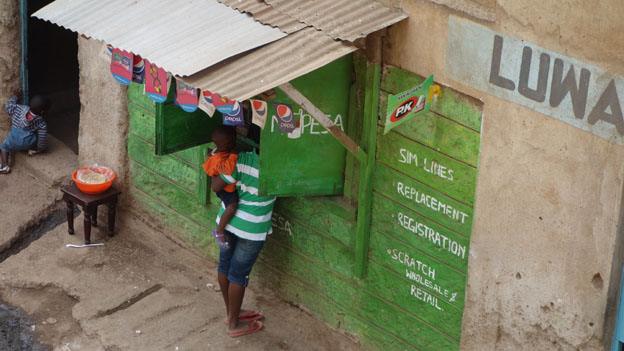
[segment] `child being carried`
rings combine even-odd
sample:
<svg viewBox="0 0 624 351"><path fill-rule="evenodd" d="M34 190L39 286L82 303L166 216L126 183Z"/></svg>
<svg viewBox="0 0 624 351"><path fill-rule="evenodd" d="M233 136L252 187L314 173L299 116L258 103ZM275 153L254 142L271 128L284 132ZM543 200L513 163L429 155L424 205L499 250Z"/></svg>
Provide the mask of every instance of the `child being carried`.
<svg viewBox="0 0 624 351"><path fill-rule="evenodd" d="M204 171L212 178L223 176L231 176L235 169L238 155L235 151L236 141L236 128L228 126L220 126L212 132L212 139L216 147L203 165ZM216 231L216 236L221 246L227 245L225 238L226 227L235 214L238 206L239 198L236 189L236 183L227 185L221 190L216 193L217 197L223 202L225 209L219 221Z"/></svg>

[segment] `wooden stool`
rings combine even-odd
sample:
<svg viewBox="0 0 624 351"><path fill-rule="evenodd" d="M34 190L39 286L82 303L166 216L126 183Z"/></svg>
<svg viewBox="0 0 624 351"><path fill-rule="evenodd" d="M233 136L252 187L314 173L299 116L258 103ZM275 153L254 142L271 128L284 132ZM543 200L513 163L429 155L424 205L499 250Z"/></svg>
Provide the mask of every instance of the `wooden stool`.
<svg viewBox="0 0 624 351"><path fill-rule="evenodd" d="M68 186L62 187L63 199L67 205L68 234L74 235L74 213L76 204L80 205L83 209L84 215L84 240L85 244L90 244L91 225L97 227L97 209L99 205L107 204L108 210L108 232L109 236L113 236L115 227L116 207L118 201L118 197L121 192L111 187L110 189L103 193L95 195L91 195L83 193L79 190L73 182Z"/></svg>

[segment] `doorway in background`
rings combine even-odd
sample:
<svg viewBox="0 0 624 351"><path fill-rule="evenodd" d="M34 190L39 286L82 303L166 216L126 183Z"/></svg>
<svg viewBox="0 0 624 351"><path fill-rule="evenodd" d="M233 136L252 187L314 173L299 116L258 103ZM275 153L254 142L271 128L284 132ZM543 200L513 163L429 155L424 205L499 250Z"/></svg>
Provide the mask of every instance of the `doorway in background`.
<svg viewBox="0 0 624 351"><path fill-rule="evenodd" d="M27 94L31 96L39 94L49 97L52 102L52 106L46 117L49 133L69 147L74 153L78 154L78 135L80 108L79 91L79 75L77 34L45 21L30 17L34 13L54 0L21 0L26 1L28 17L27 22L27 51Z"/></svg>

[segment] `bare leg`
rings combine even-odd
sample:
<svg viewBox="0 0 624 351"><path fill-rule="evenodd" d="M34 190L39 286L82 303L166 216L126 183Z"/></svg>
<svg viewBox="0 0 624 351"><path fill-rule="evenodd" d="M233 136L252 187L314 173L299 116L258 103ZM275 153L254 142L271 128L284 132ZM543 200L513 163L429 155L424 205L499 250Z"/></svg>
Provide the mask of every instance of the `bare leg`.
<svg viewBox="0 0 624 351"><path fill-rule="evenodd" d="M222 273L218 272L218 281L223 298L226 309L226 314L229 319L229 300L228 296L229 286L229 281L226 275Z"/></svg>
<svg viewBox="0 0 624 351"><path fill-rule="evenodd" d="M8 153L4 150L0 150L0 156L1 162L0 166L3 166L8 165Z"/></svg>
<svg viewBox="0 0 624 351"><path fill-rule="evenodd" d="M230 283L228 290L228 307L229 329L233 330L238 327L239 317L240 312L244 296L245 291L245 287L234 283Z"/></svg>

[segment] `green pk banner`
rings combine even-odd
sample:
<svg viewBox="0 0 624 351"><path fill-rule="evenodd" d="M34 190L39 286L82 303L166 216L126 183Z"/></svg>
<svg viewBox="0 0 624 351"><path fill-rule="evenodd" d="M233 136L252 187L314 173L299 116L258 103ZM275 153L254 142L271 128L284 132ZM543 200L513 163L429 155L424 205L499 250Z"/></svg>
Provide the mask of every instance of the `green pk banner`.
<svg viewBox="0 0 624 351"><path fill-rule="evenodd" d="M385 122L384 134L386 134L395 127L413 118L418 114L424 112L429 111L431 104L431 99L429 91L434 81L434 76L432 74L419 85L408 90L395 95L389 95L388 98L386 124Z"/></svg>

